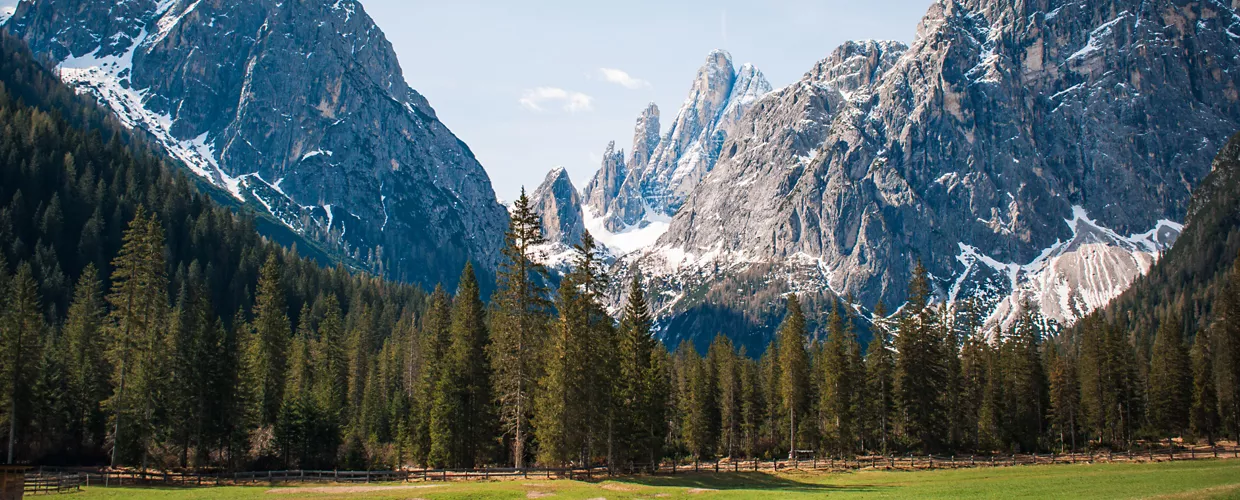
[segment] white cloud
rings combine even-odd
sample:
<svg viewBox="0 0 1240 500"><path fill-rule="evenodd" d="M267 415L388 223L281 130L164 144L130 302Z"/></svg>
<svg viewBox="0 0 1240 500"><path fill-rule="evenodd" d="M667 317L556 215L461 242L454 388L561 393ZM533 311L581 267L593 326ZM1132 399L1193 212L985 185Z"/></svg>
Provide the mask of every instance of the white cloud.
<svg viewBox="0 0 1240 500"><path fill-rule="evenodd" d="M650 82L633 77L623 70L612 68L599 68L598 73L605 81L623 86L630 89L650 88Z"/></svg>
<svg viewBox="0 0 1240 500"><path fill-rule="evenodd" d="M550 87L539 87L525 92L518 102L525 108L536 111L545 111L545 105L556 103L562 104L563 109L570 112L591 111L593 98L583 93L568 91L560 88Z"/></svg>

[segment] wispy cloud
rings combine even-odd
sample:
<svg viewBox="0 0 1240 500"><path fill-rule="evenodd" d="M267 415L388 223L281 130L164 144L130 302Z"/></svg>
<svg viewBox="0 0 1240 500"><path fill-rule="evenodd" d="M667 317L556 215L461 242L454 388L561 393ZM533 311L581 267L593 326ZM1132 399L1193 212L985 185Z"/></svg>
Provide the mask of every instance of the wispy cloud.
<svg viewBox="0 0 1240 500"><path fill-rule="evenodd" d="M554 87L539 87L525 92L519 100L521 106L534 111L545 111L547 106L553 106L560 105L566 111L573 112L592 111L593 98L583 93L570 91Z"/></svg>
<svg viewBox="0 0 1240 500"><path fill-rule="evenodd" d="M630 89L650 88L650 82L636 78L622 70L613 68L599 68L598 73L605 81L623 86Z"/></svg>

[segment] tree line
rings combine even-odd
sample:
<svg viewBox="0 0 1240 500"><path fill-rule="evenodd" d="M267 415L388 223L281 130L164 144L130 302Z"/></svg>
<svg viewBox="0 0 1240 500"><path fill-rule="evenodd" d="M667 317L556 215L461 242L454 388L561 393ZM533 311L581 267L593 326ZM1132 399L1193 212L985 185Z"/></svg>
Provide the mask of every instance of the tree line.
<svg viewBox="0 0 1240 500"><path fill-rule="evenodd" d="M7 461L237 469L425 466L463 468L487 465L646 464L669 458L828 456L915 451L1007 452L1131 446L1143 440L1182 436L1210 441L1240 432L1240 268L1233 269L1210 327L1193 332L1172 316L1163 319L1151 343L1096 315L1057 335L1030 308L1012 325L990 329L971 303L938 304L925 269L919 265L909 285L909 301L891 316L879 305L869 319L843 301L834 305L823 332L810 332L796 295L787 296L786 316L771 344L756 358L720 334L703 354L686 342L672 350L660 344L639 275L630 284L616 321L603 298L610 279L593 239L585 235L568 274L557 280L540 264L541 222L524 195L514 204L494 293L485 302L473 267L466 265L456 289L431 292L319 265L258 236L252 219L215 204L178 172L62 87L5 38L0 85L0 397ZM857 331L868 320L871 339L862 347Z"/></svg>

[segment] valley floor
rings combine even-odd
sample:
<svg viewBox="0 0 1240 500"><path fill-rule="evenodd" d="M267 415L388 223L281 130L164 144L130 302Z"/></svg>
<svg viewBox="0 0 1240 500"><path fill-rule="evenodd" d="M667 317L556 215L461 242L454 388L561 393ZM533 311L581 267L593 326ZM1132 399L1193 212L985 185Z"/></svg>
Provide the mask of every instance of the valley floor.
<svg viewBox="0 0 1240 500"><path fill-rule="evenodd" d="M634 477L602 482L558 481L519 481L412 484L286 487L150 488L88 488L72 497L78 500L207 500L240 499L295 500L333 499L386 500L493 498L501 499L546 498L550 500L569 499L688 498L714 499L767 498L1068 498L1240 498L1240 460L1199 460L1191 461L1133 464L1057 465L905 472L867 471L846 473L748 473Z"/></svg>

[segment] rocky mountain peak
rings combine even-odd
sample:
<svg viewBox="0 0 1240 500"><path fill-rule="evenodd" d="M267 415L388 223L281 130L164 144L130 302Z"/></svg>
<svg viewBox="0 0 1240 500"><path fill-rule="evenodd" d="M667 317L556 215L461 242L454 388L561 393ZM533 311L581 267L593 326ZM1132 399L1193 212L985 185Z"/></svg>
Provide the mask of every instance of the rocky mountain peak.
<svg viewBox="0 0 1240 500"><path fill-rule="evenodd" d="M61 80L99 99L124 125L144 131L190 170L277 224L286 225L350 264L397 280L453 284L467 259L479 264L484 272L497 264L506 218L486 174L467 146L440 122L426 99L406 84L392 46L358 2L351 0L212 2L183 0L104 2L84 0L23 1L4 27L54 63Z"/></svg>
<svg viewBox="0 0 1240 500"><path fill-rule="evenodd" d="M633 153L627 165L629 172L611 203L601 207L591 200L590 207L603 221L604 230L618 233L634 227L642 228L653 220L671 217L701 180L714 167L730 127L763 95L772 89L759 70L751 64L743 65L739 71L734 67L730 54L722 50L711 51L697 72L688 95L665 134L659 138L659 111L652 103L638 118L634 136Z"/></svg>
<svg viewBox="0 0 1240 500"><path fill-rule="evenodd" d="M880 42L846 43L809 71L803 80L759 99L723 143L716 165L680 207L663 236L643 254L623 259L621 269L638 266L655 288L680 291L655 304L669 332L701 340L722 327L703 318L724 318L729 310L754 325L752 332L769 332L770 301L754 300L794 291L811 300L852 295L862 307L902 304L913 265L921 259L935 278L935 291L943 298L971 297L1001 320L1001 304L1029 300L1068 323L1119 293L1174 239L1192 187L1205 176L1214 153L1240 125L1240 16L1221 1L1123 0L941 0L930 7L911 46ZM1088 282L1093 273L1113 273L1107 282Z"/></svg>
<svg viewBox="0 0 1240 500"><path fill-rule="evenodd" d="M659 109L656 104L652 102L642 111L637 120L634 132L632 151L629 161L630 165L642 167L648 164L653 153L659 143L661 130Z"/></svg>
<svg viewBox="0 0 1240 500"><path fill-rule="evenodd" d="M566 170L562 167L557 167L549 172L543 182L530 196L533 209L542 216L543 233L548 242L570 246L579 244L585 231L581 200ZM623 158L623 151L619 156Z"/></svg>

